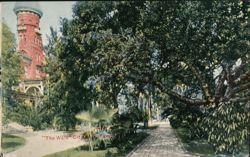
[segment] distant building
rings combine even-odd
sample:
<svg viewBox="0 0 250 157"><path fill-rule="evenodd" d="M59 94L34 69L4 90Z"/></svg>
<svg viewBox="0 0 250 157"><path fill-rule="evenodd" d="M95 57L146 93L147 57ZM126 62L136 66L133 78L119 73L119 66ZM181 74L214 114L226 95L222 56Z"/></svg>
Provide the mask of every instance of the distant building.
<svg viewBox="0 0 250 157"><path fill-rule="evenodd" d="M17 22L18 42L18 46L17 51L21 54L22 58L21 64L24 69L24 73L21 77L22 81L20 85L20 89L22 93L33 95L43 95L44 89L43 85L43 81L46 75L43 71L42 68L44 64L45 58L45 54L43 49L42 38L40 30L40 19L43 14L39 5L38 2L17 2L13 10L17 17Z"/></svg>

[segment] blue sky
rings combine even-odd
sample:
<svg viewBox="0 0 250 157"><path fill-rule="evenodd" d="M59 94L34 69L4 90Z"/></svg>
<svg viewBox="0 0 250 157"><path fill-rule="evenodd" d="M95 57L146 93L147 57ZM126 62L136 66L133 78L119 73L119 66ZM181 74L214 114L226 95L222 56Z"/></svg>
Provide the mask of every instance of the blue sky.
<svg viewBox="0 0 250 157"><path fill-rule="evenodd" d="M59 22L60 18L60 17L64 17L70 19L72 18L72 7L75 2L73 1L55 2L51 1L53 2L39 2L41 8L43 12L43 15L40 22L40 26L42 34L43 43L45 44L47 43L47 39L46 35L50 35L50 26L51 26L57 30L59 30L60 24ZM15 3L16 2L3 2L2 5L2 15L4 19L4 20L11 29L12 32L16 34L17 32L16 28L17 22L16 16L13 10Z"/></svg>

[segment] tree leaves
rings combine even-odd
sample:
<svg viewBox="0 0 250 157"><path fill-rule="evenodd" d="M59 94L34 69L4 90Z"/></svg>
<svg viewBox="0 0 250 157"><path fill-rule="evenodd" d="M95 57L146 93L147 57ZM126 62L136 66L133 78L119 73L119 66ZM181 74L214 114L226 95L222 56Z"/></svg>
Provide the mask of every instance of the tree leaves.
<svg viewBox="0 0 250 157"><path fill-rule="evenodd" d="M207 128L209 136L209 141L218 147L218 151L225 151L233 152L236 148L237 143L236 136L232 140L231 144L225 143L224 139L230 139L232 130L236 132L239 126L233 121L239 119L239 123L246 123L245 116L238 116L232 104L238 103L242 105L240 109L244 110L248 102L249 92L247 93L249 77L249 19L248 6L240 1L229 1L223 0L210 2L196 1L177 1L165 2L161 1L149 2L85 2L77 2L73 9L74 14L72 20L62 19L62 37L55 42L55 58L49 65L53 91L50 97L54 103L50 107L56 106L59 111L54 111L55 116L59 114L61 118L66 117L65 124L69 118L72 126L75 122L74 114L83 109L91 109L90 102L96 102L111 107L118 107L117 98L121 92L125 90L128 83L134 85L134 91L130 93L134 99L140 93L146 93L150 91L148 87L152 87L164 101L166 94L178 103L186 105L187 113L191 112L194 106L201 110L194 114L183 115L183 119L193 120L189 124L198 128L195 132L202 133L207 124L203 123L207 117L210 128ZM245 129L239 129L239 134L243 133ZM217 120L219 114L223 120ZM238 59L243 62L237 65ZM238 142L243 142L245 136ZM174 90L178 87L183 90Z"/></svg>
<svg viewBox="0 0 250 157"><path fill-rule="evenodd" d="M1 64L2 72L1 76L2 76L1 80L3 89L3 103L5 107L11 107L15 106L16 101L13 97L13 87L18 85L20 81L20 78L23 71L21 67L21 56L16 52L15 45L15 41L14 34L11 32L9 27L4 23L2 25L3 30L2 41L2 55Z"/></svg>

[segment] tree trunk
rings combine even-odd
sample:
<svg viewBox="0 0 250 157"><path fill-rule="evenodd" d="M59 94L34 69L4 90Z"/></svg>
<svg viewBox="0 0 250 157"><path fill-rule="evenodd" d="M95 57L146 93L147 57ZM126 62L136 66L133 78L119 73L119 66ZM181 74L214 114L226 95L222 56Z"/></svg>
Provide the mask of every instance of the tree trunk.
<svg viewBox="0 0 250 157"><path fill-rule="evenodd" d="M148 120L150 125L152 125L152 106L151 99L151 95L149 95L148 100Z"/></svg>

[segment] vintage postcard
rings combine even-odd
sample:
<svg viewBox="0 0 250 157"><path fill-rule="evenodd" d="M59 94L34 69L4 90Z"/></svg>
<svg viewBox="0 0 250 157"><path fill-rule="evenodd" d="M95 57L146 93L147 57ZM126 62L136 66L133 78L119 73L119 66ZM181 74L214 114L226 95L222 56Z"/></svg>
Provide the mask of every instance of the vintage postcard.
<svg viewBox="0 0 250 157"><path fill-rule="evenodd" d="M226 0L214 1L168 0L163 1L31 1L1 2L0 48L1 52L0 112L1 132L0 157L183 157L199 156L206 157L249 157L250 95L250 0Z"/></svg>

